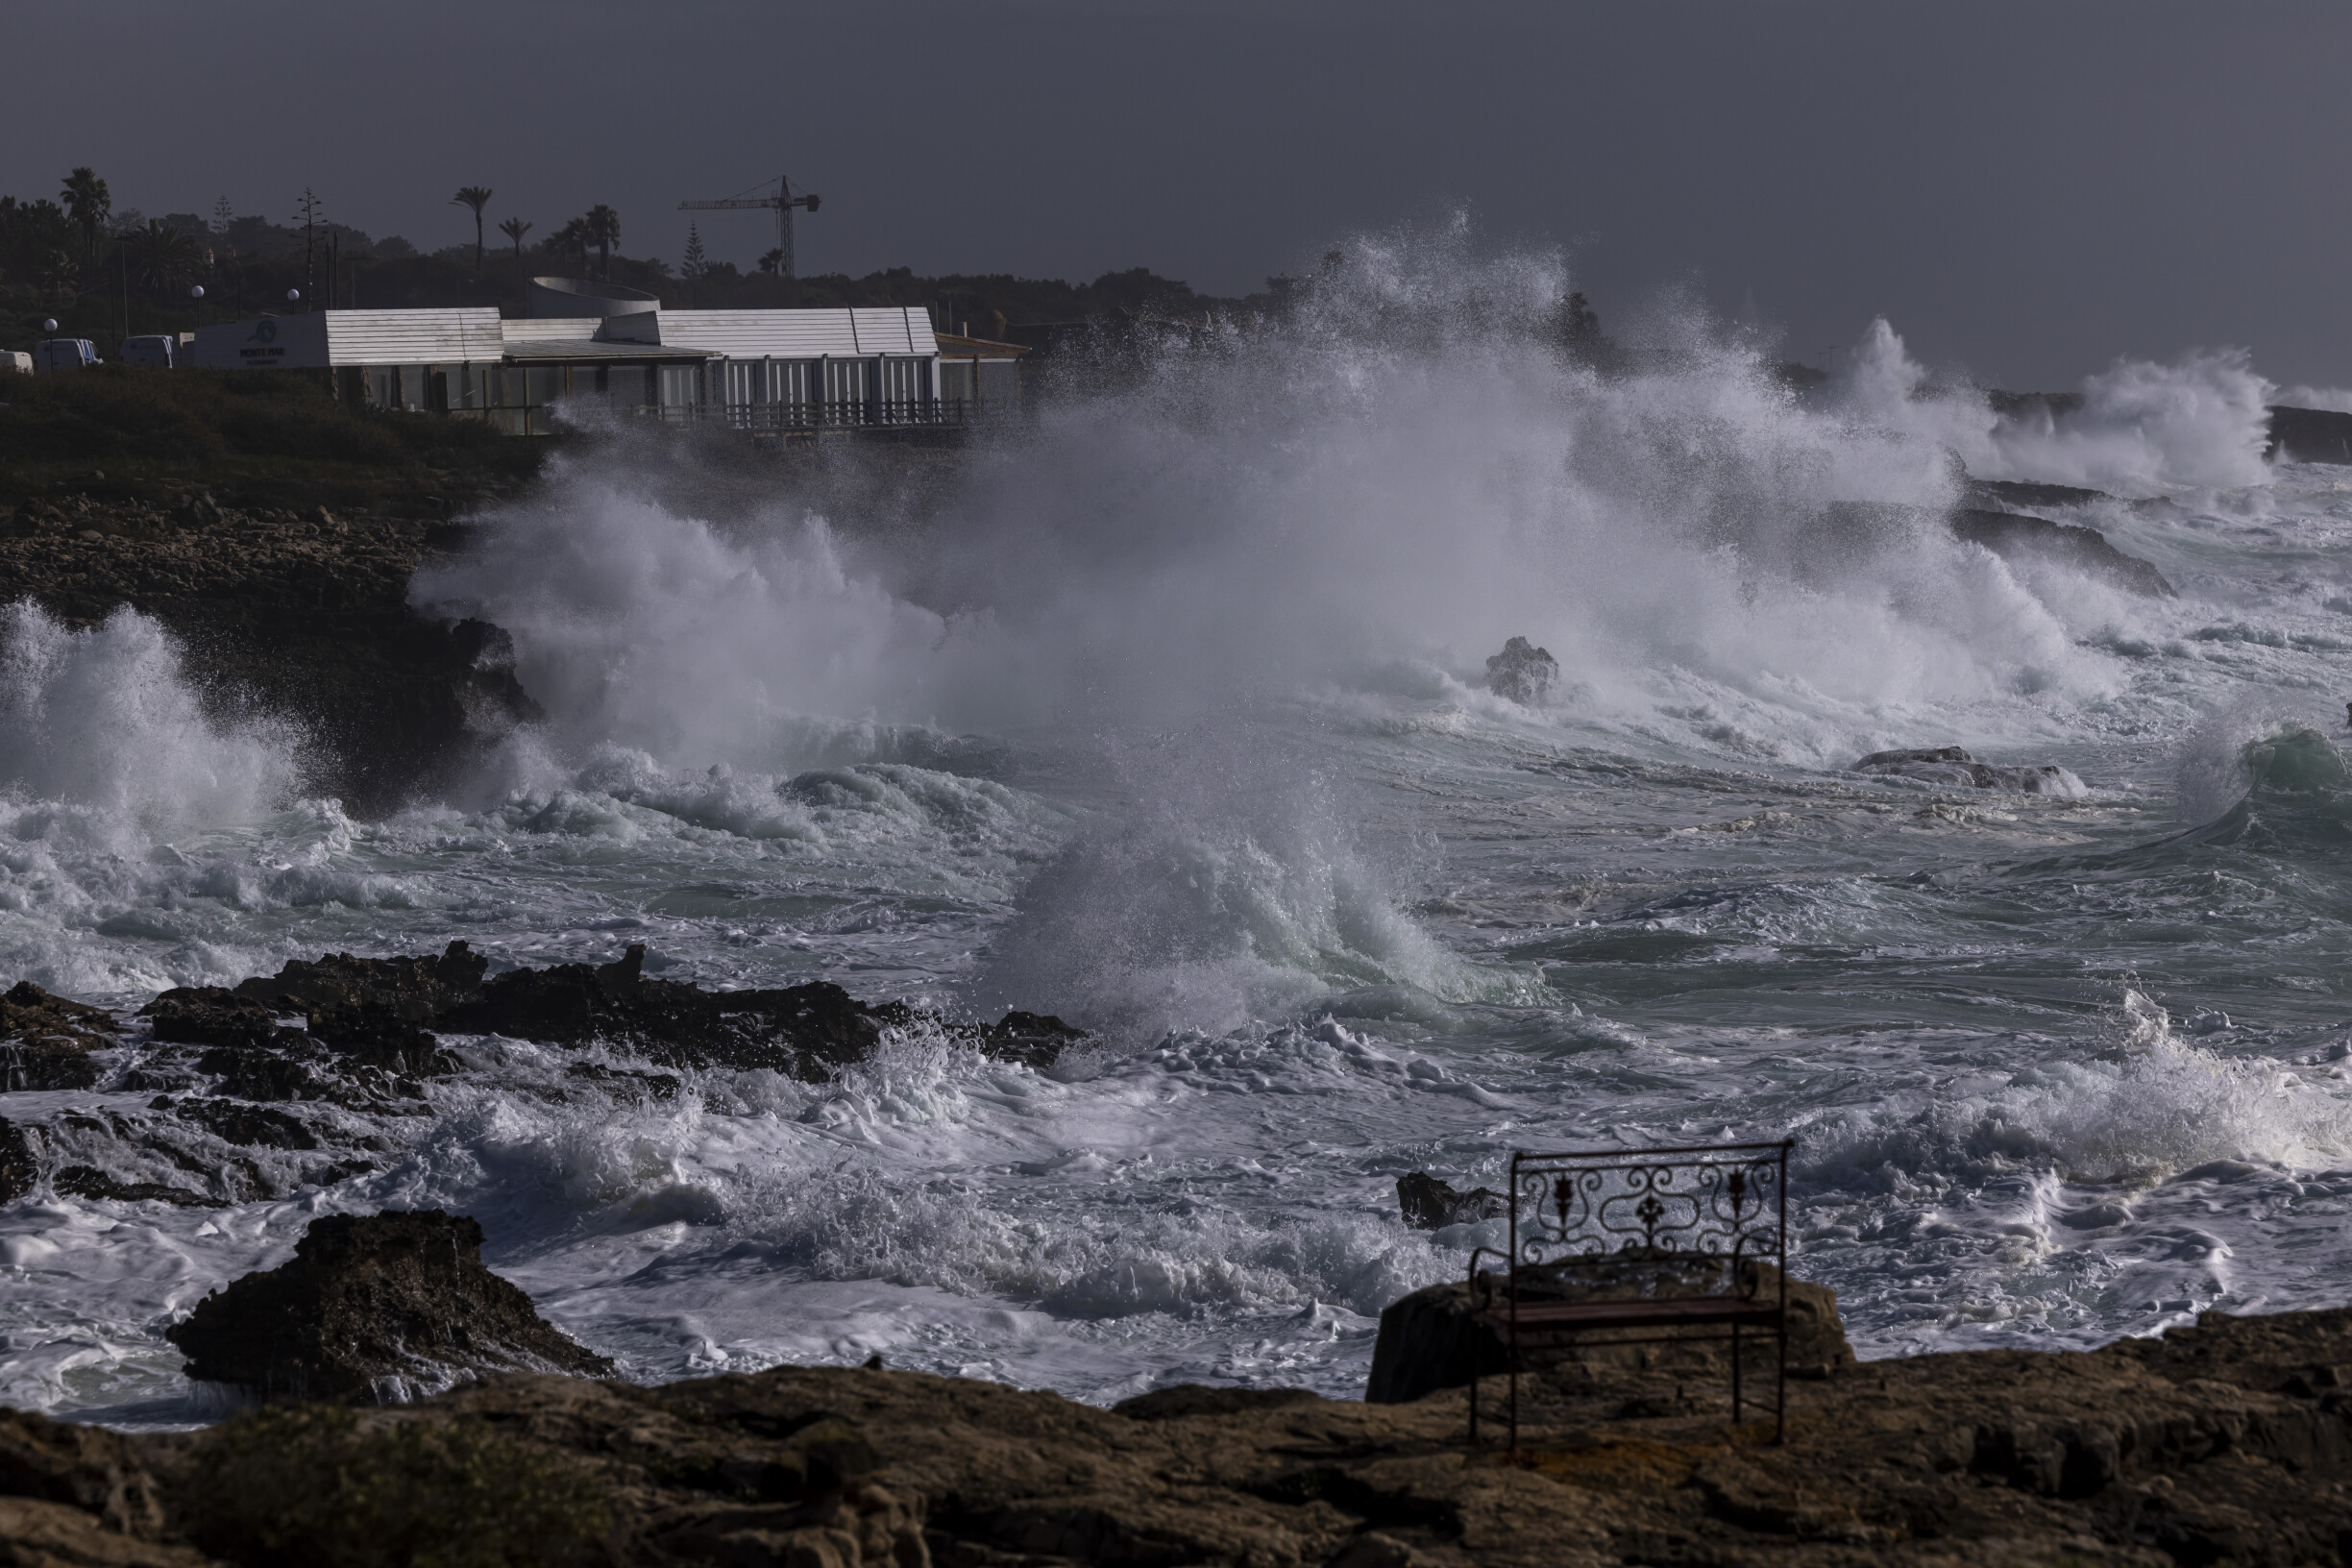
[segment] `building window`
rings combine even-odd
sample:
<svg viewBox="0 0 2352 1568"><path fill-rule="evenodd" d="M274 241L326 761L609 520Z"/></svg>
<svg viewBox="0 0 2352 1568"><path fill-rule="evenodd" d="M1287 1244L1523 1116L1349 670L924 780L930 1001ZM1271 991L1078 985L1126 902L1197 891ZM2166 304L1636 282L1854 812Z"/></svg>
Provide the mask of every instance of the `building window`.
<svg viewBox="0 0 2352 1568"><path fill-rule="evenodd" d="M484 406L482 368L470 364L435 366L435 373L441 380L445 388L446 407L450 411L478 409Z"/></svg>
<svg viewBox="0 0 2352 1568"><path fill-rule="evenodd" d="M685 406L697 404L699 367L692 365L665 365L660 368L661 404L666 407Z"/></svg>
<svg viewBox="0 0 2352 1568"><path fill-rule="evenodd" d="M649 405L652 401L650 369L642 365L615 365L607 367L606 392L612 404L619 408L635 408Z"/></svg>
<svg viewBox="0 0 2352 1568"><path fill-rule="evenodd" d="M422 412L427 408L427 389L426 367L421 365L398 366L399 383L397 406L405 411Z"/></svg>
<svg viewBox="0 0 2352 1568"><path fill-rule="evenodd" d="M543 406L560 400L563 388L563 369L559 366L531 366L527 370L527 403L533 406Z"/></svg>

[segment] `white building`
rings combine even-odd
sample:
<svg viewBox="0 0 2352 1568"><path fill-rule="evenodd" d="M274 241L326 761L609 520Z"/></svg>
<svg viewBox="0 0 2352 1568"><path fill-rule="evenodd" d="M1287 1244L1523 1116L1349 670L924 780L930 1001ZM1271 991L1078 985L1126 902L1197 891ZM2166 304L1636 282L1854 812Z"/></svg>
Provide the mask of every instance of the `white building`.
<svg viewBox="0 0 2352 1568"><path fill-rule="evenodd" d="M756 430L955 424L969 416L976 378L950 376L957 383L942 400L941 348L926 310L910 307L744 310L666 310L649 295L607 285L541 278L533 282L531 317L503 319L495 307L325 310L199 329L186 363L206 369L327 369L342 397L357 404L484 418L513 433L547 433L558 404L596 405L679 422L715 419Z"/></svg>

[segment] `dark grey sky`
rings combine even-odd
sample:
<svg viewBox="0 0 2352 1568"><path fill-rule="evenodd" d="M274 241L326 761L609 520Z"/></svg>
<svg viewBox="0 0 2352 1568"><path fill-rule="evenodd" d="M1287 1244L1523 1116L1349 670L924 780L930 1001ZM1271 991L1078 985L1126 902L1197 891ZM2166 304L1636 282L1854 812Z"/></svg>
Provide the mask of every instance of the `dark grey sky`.
<svg viewBox="0 0 2352 1568"><path fill-rule="evenodd" d="M1886 312L1922 356L2012 386L2067 384L2116 357L2242 344L2276 380L2351 383L2352 5L2204 0L1521 4L940 3L763 4L405 0L400 5L16 0L0 11L0 191L49 195L71 164L96 165L122 206L208 212L216 197L283 219L307 183L344 222L431 247L471 235L456 185L494 185L490 219L521 214L547 230L600 200L620 209L626 250L678 258L687 227L678 198L726 195L784 169L826 202L799 230L802 270L1004 271L1078 278L1138 263L1224 294L1307 264L1335 236L1468 208L1492 243L1567 243L1605 323L1662 283L1694 280L1721 308L1781 326L1802 358ZM712 253L746 265L772 242L765 213L702 215Z"/></svg>

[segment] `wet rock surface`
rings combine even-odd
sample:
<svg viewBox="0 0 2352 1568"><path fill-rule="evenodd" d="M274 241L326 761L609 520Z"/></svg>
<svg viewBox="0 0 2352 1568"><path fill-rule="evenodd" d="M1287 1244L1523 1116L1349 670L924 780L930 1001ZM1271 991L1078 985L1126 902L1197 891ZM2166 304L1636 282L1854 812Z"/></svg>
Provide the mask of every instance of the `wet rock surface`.
<svg viewBox="0 0 2352 1568"><path fill-rule="evenodd" d="M86 1197L218 1207L378 1168L396 1142L382 1119L429 1115L430 1085L467 1070L465 1037L505 1037L584 1053L560 1068L561 1081L621 1099L672 1099L694 1071L772 1071L818 1085L870 1056L890 1030L925 1033L985 1055L1044 1070L1087 1036L1056 1017L1014 1011L992 1024L943 1017L895 1002L866 1004L827 981L775 989L719 991L646 976L642 944L609 964L521 968L491 976L487 959L457 941L436 955L367 958L332 953L231 986L172 988L127 1018L20 984L0 997L0 1068L15 1090L90 1090L104 1101L0 1124L0 1203L40 1188Z"/></svg>
<svg viewBox="0 0 2352 1568"><path fill-rule="evenodd" d="M983 1382L876 1370L787 1368L647 1387L549 1376L497 1376L418 1404L378 1410L263 1410L198 1433L118 1436L22 1415L0 1416L0 1532L26 1519L115 1554L63 1561L378 1563L384 1541L414 1561L461 1540L530 1554L484 1560L649 1564L686 1561L1007 1568L1088 1564L1592 1568L1600 1564L2008 1565L2340 1565L2352 1544L2352 1498L2339 1482L2352 1453L2352 1311L2227 1317L2088 1353L1979 1352L1873 1361L1792 1384L1789 1442L1773 1446L1768 1422L1731 1426L1721 1388L1678 1372L1626 1366L1537 1375L1522 1388L1522 1453L1468 1447L1462 1388L1393 1405L1330 1401L1294 1390L1166 1389L1112 1411Z"/></svg>
<svg viewBox="0 0 2352 1568"><path fill-rule="evenodd" d="M2276 405L2268 406L2268 438L2266 456L2302 462L2352 464L2352 412Z"/></svg>
<svg viewBox="0 0 2352 1568"><path fill-rule="evenodd" d="M2054 765L1997 766L1976 761L1962 747L1884 750L1859 758L1851 767L1852 772L1882 776L1901 777L1943 787L2078 797L2086 792L2081 780L2069 771Z"/></svg>
<svg viewBox="0 0 2352 1568"><path fill-rule="evenodd" d="M1471 1223L1500 1217L1508 1211L1504 1195L1482 1186L1464 1193L1427 1172L1414 1171L1399 1179L1396 1186L1400 1211L1407 1223L1416 1229L1434 1230L1460 1223Z"/></svg>
<svg viewBox="0 0 2352 1568"><path fill-rule="evenodd" d="M110 1013L53 995L27 980L0 994L0 1092L90 1088L97 1082L101 1066L92 1053L119 1043L118 1026Z"/></svg>
<svg viewBox="0 0 2352 1568"><path fill-rule="evenodd" d="M2105 581L2141 597L2176 598L2178 592L2153 564L2116 549L2098 529L2001 510L1963 508L1952 513L1949 524L1953 536L2012 561L2046 561Z"/></svg>
<svg viewBox="0 0 2352 1568"><path fill-rule="evenodd" d="M201 488L167 501L69 494L24 501L0 519L0 602L30 598L70 625L93 625L126 605L155 618L177 635L208 701L225 714L257 710L292 721L312 738L310 792L337 796L355 814L380 815L461 770L501 733L541 712L515 678L512 642L502 629L478 621L441 622L417 614L405 600L409 577L431 551L458 543L441 513L447 504L357 512L225 503Z"/></svg>
<svg viewBox="0 0 2352 1568"><path fill-rule="evenodd" d="M1501 652L1486 659L1487 682L1490 690L1499 696L1531 707L1546 701L1559 677L1559 666L1549 650L1533 645L1525 637L1509 637Z"/></svg>
<svg viewBox="0 0 2352 1568"><path fill-rule="evenodd" d="M468 1377L517 1370L610 1376L614 1363L576 1343L541 1318L524 1292L481 1263L482 1232L476 1220L433 1211L324 1217L310 1222L289 1263L245 1277L205 1298L187 1318L165 1331L165 1337L186 1356L189 1378L234 1385L265 1398L381 1403L447 1387Z"/></svg>
<svg viewBox="0 0 2352 1568"><path fill-rule="evenodd" d="M2084 487L2035 481L1969 479L1966 492L1971 499L1991 502L1986 511L2011 511L2020 506L2058 508L2086 505L2115 500L2105 492Z"/></svg>

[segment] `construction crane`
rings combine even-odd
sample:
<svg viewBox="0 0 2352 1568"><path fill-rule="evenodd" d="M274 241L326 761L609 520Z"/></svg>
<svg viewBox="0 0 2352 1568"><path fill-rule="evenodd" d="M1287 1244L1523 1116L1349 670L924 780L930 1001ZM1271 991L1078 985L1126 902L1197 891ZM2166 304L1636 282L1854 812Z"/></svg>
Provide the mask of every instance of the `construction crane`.
<svg viewBox="0 0 2352 1568"><path fill-rule="evenodd" d="M819 210L821 199L818 194L810 193L796 197L791 193L788 178L779 176L776 182L779 190L774 195L753 196L747 192L726 199L680 202L679 210L703 210L759 208L772 208L776 214L780 276L789 279L795 277L794 208L804 208L813 214Z"/></svg>

